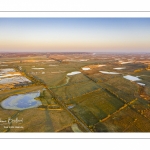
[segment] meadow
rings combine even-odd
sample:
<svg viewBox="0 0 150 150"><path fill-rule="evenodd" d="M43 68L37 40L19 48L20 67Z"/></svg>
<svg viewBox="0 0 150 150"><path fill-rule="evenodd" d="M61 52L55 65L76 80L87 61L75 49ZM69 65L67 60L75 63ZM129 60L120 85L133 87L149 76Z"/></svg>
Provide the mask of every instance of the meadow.
<svg viewBox="0 0 150 150"><path fill-rule="evenodd" d="M7 69L11 68L20 73L21 76L31 81L30 83L22 84L18 81L14 83L4 84L0 83L0 102L11 96L16 95L40 91L40 96L35 98L36 100L41 102L40 107L22 110L10 110L0 107L0 116L1 120L7 120L9 118L15 119L16 117L23 118L22 128L4 128L2 121L0 124L0 131L3 132L150 132L149 124L150 125L149 115L150 113L150 70L147 69L150 55L143 55L145 61L142 63L140 54L126 55L128 54L103 54L83 53L75 53L71 54L63 53L56 54L54 53L16 54L12 54L7 54L0 58L0 69ZM131 75L140 79L139 81L130 81L123 77L128 75ZM108 72L115 72L118 74L105 74ZM72 72L80 72L77 74L69 74ZM10 126L15 126L15 123L11 122ZM5 78L0 75L0 79ZM11 76L6 78L12 79ZM90 68L88 69L82 69L84 68ZM143 83L141 85L137 83Z"/></svg>

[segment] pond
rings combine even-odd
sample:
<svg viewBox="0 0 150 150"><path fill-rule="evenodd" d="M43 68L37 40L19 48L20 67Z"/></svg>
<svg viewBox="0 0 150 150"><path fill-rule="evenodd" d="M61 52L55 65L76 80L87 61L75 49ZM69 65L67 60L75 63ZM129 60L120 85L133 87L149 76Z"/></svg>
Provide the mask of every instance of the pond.
<svg viewBox="0 0 150 150"><path fill-rule="evenodd" d="M1 104L2 108L6 109L21 110L32 108L37 107L43 104L38 100L35 100L35 98L40 96L40 91L36 92L35 92L24 94L22 94L11 96L1 102Z"/></svg>
<svg viewBox="0 0 150 150"><path fill-rule="evenodd" d="M125 67L120 67L116 68L112 68L118 70L125 69Z"/></svg>
<svg viewBox="0 0 150 150"><path fill-rule="evenodd" d="M90 59L82 59L79 61L88 61Z"/></svg>
<svg viewBox="0 0 150 150"><path fill-rule="evenodd" d="M102 67L107 65L98 65L98 67Z"/></svg>
<svg viewBox="0 0 150 150"><path fill-rule="evenodd" d="M31 68L37 70L45 69L46 68Z"/></svg>
<svg viewBox="0 0 150 150"><path fill-rule="evenodd" d="M125 75L127 76L122 76L126 79L132 81L137 81L142 80L137 77L129 75Z"/></svg>
<svg viewBox="0 0 150 150"><path fill-rule="evenodd" d="M22 83L26 84L27 83L31 83L31 81L25 77L21 76L16 76L14 77L13 77L9 78L11 77L7 78L2 78L2 80L0 76L0 84L17 84Z"/></svg>
<svg viewBox="0 0 150 150"><path fill-rule="evenodd" d="M67 109L71 109L76 105L71 105L67 107L69 108Z"/></svg>
<svg viewBox="0 0 150 150"><path fill-rule="evenodd" d="M145 86L145 84L143 83L136 83L142 86Z"/></svg>
<svg viewBox="0 0 150 150"><path fill-rule="evenodd" d="M67 73L68 76L75 75L81 73L80 71L73 71L75 72Z"/></svg>
<svg viewBox="0 0 150 150"><path fill-rule="evenodd" d="M122 64L126 64L133 63L132 61L122 62L124 61L119 61L121 65Z"/></svg>
<svg viewBox="0 0 150 150"><path fill-rule="evenodd" d="M83 70L92 70L90 68L86 67L84 68L81 69Z"/></svg>
<svg viewBox="0 0 150 150"><path fill-rule="evenodd" d="M104 74L119 74L121 73L114 72L102 71L98 71Z"/></svg>

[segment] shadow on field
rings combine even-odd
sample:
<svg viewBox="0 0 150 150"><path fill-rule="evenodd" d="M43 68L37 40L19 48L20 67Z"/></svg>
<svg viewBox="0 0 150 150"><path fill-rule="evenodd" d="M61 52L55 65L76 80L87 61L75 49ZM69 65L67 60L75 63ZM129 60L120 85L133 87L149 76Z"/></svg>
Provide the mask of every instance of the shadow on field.
<svg viewBox="0 0 150 150"><path fill-rule="evenodd" d="M46 108L45 113L46 119L46 123L45 132L54 132L53 124L52 123L51 118L49 114L49 112Z"/></svg>

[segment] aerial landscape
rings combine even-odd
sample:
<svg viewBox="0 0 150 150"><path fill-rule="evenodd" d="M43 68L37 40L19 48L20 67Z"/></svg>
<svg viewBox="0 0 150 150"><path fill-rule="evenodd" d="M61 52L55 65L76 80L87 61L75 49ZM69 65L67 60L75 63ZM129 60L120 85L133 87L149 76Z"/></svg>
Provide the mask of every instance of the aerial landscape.
<svg viewBox="0 0 150 150"><path fill-rule="evenodd" d="M93 132L150 132L150 27L150 18L0 18L0 111L0 132Z"/></svg>

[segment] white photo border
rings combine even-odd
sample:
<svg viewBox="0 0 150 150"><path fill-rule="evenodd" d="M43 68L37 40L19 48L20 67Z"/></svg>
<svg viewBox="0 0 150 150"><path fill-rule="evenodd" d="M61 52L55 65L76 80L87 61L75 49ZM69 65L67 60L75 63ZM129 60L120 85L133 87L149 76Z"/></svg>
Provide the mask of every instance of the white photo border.
<svg viewBox="0 0 150 150"><path fill-rule="evenodd" d="M16 11L0 11L0 18L150 18L150 11L80 11L74 12L76 11L42 11ZM150 133L109 133L111 132L107 133L51 133L47 132L49 133L1 133L0 135L0 139L150 139Z"/></svg>

